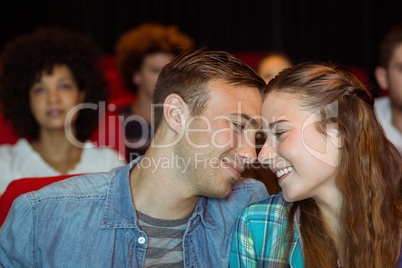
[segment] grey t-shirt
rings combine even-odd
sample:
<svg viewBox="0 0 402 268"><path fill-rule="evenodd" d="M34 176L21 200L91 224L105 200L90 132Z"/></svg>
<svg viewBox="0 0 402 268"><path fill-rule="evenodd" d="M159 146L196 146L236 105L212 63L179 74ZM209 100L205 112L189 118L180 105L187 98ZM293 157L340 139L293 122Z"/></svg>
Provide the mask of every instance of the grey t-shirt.
<svg viewBox="0 0 402 268"><path fill-rule="evenodd" d="M153 267L157 268L168 267L170 268L175 267L184 267L183 260L183 253L182 242L184 233L187 226L187 222L191 215L185 218L176 220L163 220L150 217L138 211L137 210L140 229L145 232L149 238L149 242L145 257L145 267Z"/></svg>

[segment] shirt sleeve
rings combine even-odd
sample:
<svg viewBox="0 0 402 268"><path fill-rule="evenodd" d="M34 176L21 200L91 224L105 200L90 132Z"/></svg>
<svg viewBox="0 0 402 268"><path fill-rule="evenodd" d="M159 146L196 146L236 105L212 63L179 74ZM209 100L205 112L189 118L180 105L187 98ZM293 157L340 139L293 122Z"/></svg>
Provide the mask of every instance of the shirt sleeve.
<svg viewBox="0 0 402 268"><path fill-rule="evenodd" d="M247 208L240 216L237 221L235 227L233 235L232 246L230 257L230 267L257 267L255 246L254 244L254 240L249 230L247 222Z"/></svg>
<svg viewBox="0 0 402 268"><path fill-rule="evenodd" d="M0 230L0 267L36 267L34 261L35 258L34 253L34 247L33 243L34 239L33 227L33 211L29 200L25 194L15 200L5 221Z"/></svg>

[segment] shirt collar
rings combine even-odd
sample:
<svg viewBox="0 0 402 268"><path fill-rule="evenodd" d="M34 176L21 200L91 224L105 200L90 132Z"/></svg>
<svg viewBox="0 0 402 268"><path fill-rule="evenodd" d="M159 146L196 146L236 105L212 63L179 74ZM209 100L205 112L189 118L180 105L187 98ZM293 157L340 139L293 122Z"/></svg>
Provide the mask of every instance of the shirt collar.
<svg viewBox="0 0 402 268"><path fill-rule="evenodd" d="M218 229L219 227L218 223L215 220L213 215L212 214L211 209L207 209L208 204L213 202L217 202L218 201L204 196L201 196L193 213L191 218L190 219L192 222L199 216L202 223L203 224L207 227L214 229Z"/></svg>
<svg viewBox="0 0 402 268"><path fill-rule="evenodd" d="M138 228L137 214L136 213L131 193L130 180L130 170L140 161L141 157L138 157L127 165L121 168L117 169L111 173L111 179L109 189L107 195L104 215L103 219L102 226L106 228Z"/></svg>
<svg viewBox="0 0 402 268"><path fill-rule="evenodd" d="M138 157L127 165L115 171L115 172L110 175L112 176L106 200L105 210L102 225L105 228L138 228L138 223L137 216L131 193L130 180L130 170L135 167L142 157ZM202 223L207 227L214 229L220 228L218 224L215 220L211 212L207 207L208 203L218 202L217 200L201 196L190 218L190 222L196 221L198 215Z"/></svg>

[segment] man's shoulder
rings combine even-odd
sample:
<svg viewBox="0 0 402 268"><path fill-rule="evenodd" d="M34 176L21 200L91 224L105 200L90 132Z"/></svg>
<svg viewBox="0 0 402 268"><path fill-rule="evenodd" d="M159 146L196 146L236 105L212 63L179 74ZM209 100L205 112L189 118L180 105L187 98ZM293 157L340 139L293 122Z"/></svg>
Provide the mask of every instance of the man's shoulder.
<svg viewBox="0 0 402 268"><path fill-rule="evenodd" d="M59 202L63 200L74 200L76 201L90 199L105 199L107 195L111 181L117 173L117 168L109 172L93 173L73 176L63 180L50 184L39 190L28 193L26 195L34 205L39 203L55 201Z"/></svg>
<svg viewBox="0 0 402 268"><path fill-rule="evenodd" d="M8 158L12 158L17 156L20 157L27 157L27 154L31 154L32 150L29 145L29 144L25 139L21 138L14 144L4 144L0 146L0 154L3 155Z"/></svg>
<svg viewBox="0 0 402 268"><path fill-rule="evenodd" d="M235 194L238 192L250 191L253 192L267 192L265 185L262 182L252 178L248 178L246 179L242 179L233 184L231 194Z"/></svg>

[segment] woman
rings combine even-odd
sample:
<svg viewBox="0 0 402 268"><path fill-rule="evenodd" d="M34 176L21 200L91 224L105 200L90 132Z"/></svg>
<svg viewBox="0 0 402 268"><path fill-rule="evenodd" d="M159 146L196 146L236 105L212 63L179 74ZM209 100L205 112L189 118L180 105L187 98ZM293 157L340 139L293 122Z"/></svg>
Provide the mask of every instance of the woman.
<svg viewBox="0 0 402 268"><path fill-rule="evenodd" d="M71 113L72 117L66 116L73 107L83 103L98 104L106 99L105 84L101 73L96 66L100 54L96 45L86 37L77 33L47 29L40 29L30 34L26 34L19 37L7 44L0 57L2 72L0 80L0 94L1 110L5 119L9 121L21 137L15 145L6 145L0 146L0 196L10 181L24 177L35 177L94 172L99 171L107 171L114 167L124 165L124 158L110 148L94 148L88 140L97 126L98 122L98 110L92 108L80 109L75 113Z"/></svg>
<svg viewBox="0 0 402 268"><path fill-rule="evenodd" d="M396 267L401 249L401 190L400 157L397 150L385 137L382 129L376 119L373 110L373 99L369 92L353 74L339 67L320 64L301 64L283 71L267 85L262 111L267 131L267 139L259 154L259 161L268 165L278 178L278 182L282 189L282 193L272 196L264 202L247 207L238 220L232 244L231 267L296 267Z"/></svg>

